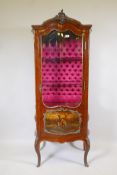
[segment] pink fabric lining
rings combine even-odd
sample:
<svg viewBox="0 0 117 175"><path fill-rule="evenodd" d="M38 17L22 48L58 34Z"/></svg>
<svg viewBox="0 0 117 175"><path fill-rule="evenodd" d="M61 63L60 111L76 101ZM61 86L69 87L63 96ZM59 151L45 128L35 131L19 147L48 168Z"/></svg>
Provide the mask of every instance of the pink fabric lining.
<svg viewBox="0 0 117 175"><path fill-rule="evenodd" d="M80 40L75 40L71 39L63 42L54 44L55 45L49 44L48 46L44 44L43 43L42 54L43 59L42 64L42 96L44 104L48 106L55 106L62 105L75 106L79 104L81 102L82 98L82 41Z"/></svg>

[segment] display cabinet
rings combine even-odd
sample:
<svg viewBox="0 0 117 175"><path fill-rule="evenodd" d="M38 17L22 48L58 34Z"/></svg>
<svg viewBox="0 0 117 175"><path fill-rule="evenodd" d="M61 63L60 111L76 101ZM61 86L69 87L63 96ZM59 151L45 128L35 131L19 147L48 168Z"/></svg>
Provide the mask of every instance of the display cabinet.
<svg viewBox="0 0 117 175"><path fill-rule="evenodd" d="M88 166L87 160L87 156L90 146L88 135L88 78L89 56L89 33L92 25L83 25L78 21L67 16L65 14L62 10L58 15L53 18L46 21L41 25L34 25L32 26L34 33L35 64L35 77L36 107L36 133L35 148L38 158L38 166L40 166L41 159L40 150L40 145L41 141L64 142L72 142L78 140L83 141L84 149L84 162L85 166Z"/></svg>

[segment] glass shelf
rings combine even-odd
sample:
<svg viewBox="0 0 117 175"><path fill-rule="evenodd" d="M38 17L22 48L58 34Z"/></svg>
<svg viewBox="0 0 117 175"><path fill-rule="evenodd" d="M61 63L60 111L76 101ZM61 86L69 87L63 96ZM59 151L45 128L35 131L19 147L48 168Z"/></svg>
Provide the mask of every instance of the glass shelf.
<svg viewBox="0 0 117 175"><path fill-rule="evenodd" d="M67 63L65 62L70 63L75 62L77 65L78 60L80 62L82 62L82 58L74 58L70 57L72 58L42 58L42 61L46 63Z"/></svg>

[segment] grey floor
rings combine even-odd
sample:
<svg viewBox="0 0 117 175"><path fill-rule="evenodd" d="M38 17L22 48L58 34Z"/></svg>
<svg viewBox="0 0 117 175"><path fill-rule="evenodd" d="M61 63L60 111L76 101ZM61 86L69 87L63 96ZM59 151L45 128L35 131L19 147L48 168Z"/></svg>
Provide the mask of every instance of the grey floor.
<svg viewBox="0 0 117 175"><path fill-rule="evenodd" d="M70 175L79 175L116 175L117 173L117 144L106 143L94 142L91 143L91 149L88 156L88 161L90 165L88 168L84 167L83 162L83 157L82 142L76 142L72 145L68 143L61 144L57 143L52 143L46 142L46 143L45 147L41 150L41 154L42 160L41 167L39 168L36 167L37 158L33 147L33 141L3 141L1 142L0 143L0 175L34 175L38 174L45 175L59 175L63 174Z"/></svg>

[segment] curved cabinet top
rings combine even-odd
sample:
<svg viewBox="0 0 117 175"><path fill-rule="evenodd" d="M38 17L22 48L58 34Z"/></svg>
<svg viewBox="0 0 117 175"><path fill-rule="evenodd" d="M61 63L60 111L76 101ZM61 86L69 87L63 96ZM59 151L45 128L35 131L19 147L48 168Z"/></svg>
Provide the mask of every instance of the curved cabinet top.
<svg viewBox="0 0 117 175"><path fill-rule="evenodd" d="M72 27L75 29L76 28L82 31L82 30L85 31L90 30L92 26L93 25L86 25L80 24L82 23L65 15L65 14L62 9L61 12L57 13L59 14L57 15L53 18L47 20L41 25L32 25L33 30L38 30L43 33L44 32L43 30L48 28L49 29L55 29L64 30L67 26L69 29L69 27L73 28Z"/></svg>

